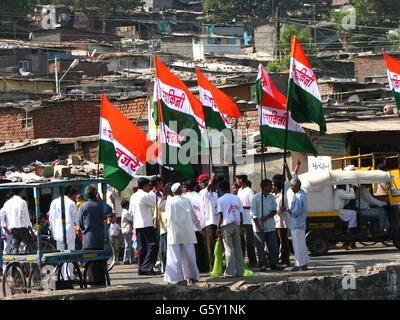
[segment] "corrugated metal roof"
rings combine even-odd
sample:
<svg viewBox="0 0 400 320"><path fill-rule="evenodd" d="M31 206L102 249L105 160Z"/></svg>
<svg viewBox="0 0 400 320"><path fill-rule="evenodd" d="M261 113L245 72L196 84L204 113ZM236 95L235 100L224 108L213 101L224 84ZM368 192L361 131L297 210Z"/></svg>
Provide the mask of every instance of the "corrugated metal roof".
<svg viewBox="0 0 400 320"><path fill-rule="evenodd" d="M364 121L355 121L337 122L327 123L327 130L326 134L334 134L356 132L368 132L391 131L400 131L400 119L396 119L392 120L386 120ZM308 129L319 131L318 125L311 123L303 123L302 126Z"/></svg>

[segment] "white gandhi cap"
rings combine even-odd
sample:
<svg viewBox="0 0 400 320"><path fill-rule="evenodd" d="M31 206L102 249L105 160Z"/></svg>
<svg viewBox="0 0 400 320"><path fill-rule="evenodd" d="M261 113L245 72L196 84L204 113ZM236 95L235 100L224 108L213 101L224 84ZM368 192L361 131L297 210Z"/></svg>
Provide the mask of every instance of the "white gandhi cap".
<svg viewBox="0 0 400 320"><path fill-rule="evenodd" d="M178 190L181 185L180 183L176 183L171 186L171 191L174 193Z"/></svg>

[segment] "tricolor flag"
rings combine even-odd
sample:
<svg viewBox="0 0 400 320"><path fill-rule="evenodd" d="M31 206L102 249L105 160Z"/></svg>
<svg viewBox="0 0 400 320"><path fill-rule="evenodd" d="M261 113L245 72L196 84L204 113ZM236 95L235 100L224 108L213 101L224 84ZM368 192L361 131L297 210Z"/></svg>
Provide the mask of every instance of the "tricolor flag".
<svg viewBox="0 0 400 320"><path fill-rule="evenodd" d="M290 71L287 98L288 99L287 108L291 113L294 120L300 123L307 122L313 122L319 125L320 133L323 134L326 132L326 124L320 95L317 84L317 80L312 68L298 40L295 35L292 35L292 40L290 66Z"/></svg>
<svg viewBox="0 0 400 320"><path fill-rule="evenodd" d="M231 101L230 97L221 90L214 86L200 71L197 67L195 67L196 71L199 88L200 101L201 101L204 108L205 123L207 127L215 129L220 130L220 131L226 128L231 128L230 123L228 117L239 118L242 116L237 106Z"/></svg>
<svg viewBox="0 0 400 320"><path fill-rule="evenodd" d="M384 49L382 49L383 55L386 63L388 79L390 88L393 92L395 99L397 107L400 111L400 61L397 60L390 56L384 52Z"/></svg>
<svg viewBox="0 0 400 320"><path fill-rule="evenodd" d="M186 178L191 178L194 174L192 166L190 162L189 156L196 156L192 151L201 149L201 133L205 128L205 122L202 104L190 91L181 80L177 77L155 56L156 76L154 87L154 111L156 121L160 126L161 143L163 144L162 164L183 173ZM191 136L181 132L185 129L191 129L195 136ZM181 156L180 158L183 149L187 159L183 162Z"/></svg>
<svg viewBox="0 0 400 320"><path fill-rule="evenodd" d="M99 131L99 162L104 164L104 177L111 179L110 185L121 191L126 188L129 182L140 167L147 163L148 159L149 148L154 144L147 138L146 134L142 131L110 103L106 96L102 93L101 100L100 122Z"/></svg>
<svg viewBox="0 0 400 320"><path fill-rule="evenodd" d="M287 116L286 104L287 100L285 96L277 90L261 63L258 68L258 74L256 82L256 100L259 110L261 135L263 144L267 146L272 146L284 149L285 147L285 134L286 122L288 119L288 128L287 149L300 152L307 152L312 153L316 156L318 152L317 151L300 124L293 120L289 111L289 116Z"/></svg>

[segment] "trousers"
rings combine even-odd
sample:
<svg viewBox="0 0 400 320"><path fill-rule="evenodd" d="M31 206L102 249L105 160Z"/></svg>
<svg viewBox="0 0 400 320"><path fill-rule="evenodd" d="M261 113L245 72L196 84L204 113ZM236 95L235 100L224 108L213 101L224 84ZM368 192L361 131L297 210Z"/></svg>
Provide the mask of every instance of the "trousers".
<svg viewBox="0 0 400 320"><path fill-rule="evenodd" d="M250 266L255 266L257 265L257 261L255 251L255 244L253 228L251 224L244 224L243 226L245 229L245 235L241 235L241 246L243 257L244 258L246 251L248 257Z"/></svg>
<svg viewBox="0 0 400 320"><path fill-rule="evenodd" d="M35 252L36 250L36 245L29 233L28 228L15 228L11 229L11 252L12 254L16 254L19 252L19 248L22 241L26 244L27 248L26 252L28 253Z"/></svg>
<svg viewBox="0 0 400 320"><path fill-rule="evenodd" d="M127 264L131 264L133 260L132 237L132 232L128 232L130 233L125 233L123 234L124 244L124 250L123 263Z"/></svg>
<svg viewBox="0 0 400 320"><path fill-rule="evenodd" d="M150 227L141 228L137 228L136 231L138 251L139 258L138 263L138 270L146 272L152 271L157 261L159 245L157 237L156 230L154 227L150 226Z"/></svg>
<svg viewBox="0 0 400 320"><path fill-rule="evenodd" d="M255 241L257 249L258 257L259 267L263 267L266 266L266 253L264 248L266 243L268 249L269 257L269 263L271 267L276 265L279 259L279 255L277 239L277 235L275 231L270 232L255 232Z"/></svg>
<svg viewBox="0 0 400 320"><path fill-rule="evenodd" d="M225 248L226 268L225 272L225 276L236 277L241 277L244 271L243 268L243 259L241 245L239 226L234 223L232 223L222 227L223 231L223 243Z"/></svg>

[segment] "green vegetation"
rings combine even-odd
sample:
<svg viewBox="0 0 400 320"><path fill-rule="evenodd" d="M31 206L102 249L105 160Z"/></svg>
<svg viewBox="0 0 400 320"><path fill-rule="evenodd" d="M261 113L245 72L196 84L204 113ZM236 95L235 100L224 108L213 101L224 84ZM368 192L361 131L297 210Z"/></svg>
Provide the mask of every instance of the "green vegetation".
<svg viewBox="0 0 400 320"><path fill-rule="evenodd" d="M316 57L317 49L313 41L310 28L305 28L298 30L295 25L287 25L284 29L281 35L281 39L278 44L278 49L280 52L280 57L268 63L265 69L269 72L281 72L289 69L290 65L291 38L294 33L299 40L309 59L312 66L315 67L316 63Z"/></svg>

